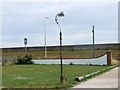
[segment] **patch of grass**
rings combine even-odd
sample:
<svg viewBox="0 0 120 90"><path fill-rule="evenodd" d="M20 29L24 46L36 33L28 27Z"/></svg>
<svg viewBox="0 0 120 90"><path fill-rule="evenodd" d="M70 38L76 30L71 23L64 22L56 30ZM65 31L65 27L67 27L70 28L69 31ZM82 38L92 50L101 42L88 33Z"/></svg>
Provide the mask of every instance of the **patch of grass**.
<svg viewBox="0 0 120 90"><path fill-rule="evenodd" d="M74 80L77 76L78 77L85 75L89 73L96 72L96 71L104 69L110 67L108 66L94 66L90 65L92 66L86 65L63 65L63 69L64 75L66 79L66 81L64 85L61 85L60 82L60 78L59 80L60 74L60 65L7 65L2 67L3 71L2 73L3 77L2 77L3 79L3 83L2 81L3 87L8 88L68 88L72 86L72 85L78 83Z"/></svg>

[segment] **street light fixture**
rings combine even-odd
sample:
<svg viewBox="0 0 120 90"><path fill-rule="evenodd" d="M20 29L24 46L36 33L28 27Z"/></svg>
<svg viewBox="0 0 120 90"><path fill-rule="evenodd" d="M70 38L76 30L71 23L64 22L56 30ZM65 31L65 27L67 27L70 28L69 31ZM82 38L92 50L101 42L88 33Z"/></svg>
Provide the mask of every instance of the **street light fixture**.
<svg viewBox="0 0 120 90"><path fill-rule="evenodd" d="M60 79L60 83L63 84L65 79L63 75L63 70L62 63L63 65L62 58L62 35L61 28L58 22L58 17L61 17L65 15L63 14L65 13L61 12L59 13L55 16L55 20L57 24L60 29L60 35L59 33L60 37L60 62L61 68L60 66L61 72Z"/></svg>
<svg viewBox="0 0 120 90"><path fill-rule="evenodd" d="M45 20L49 18L47 17L45 17L44 20L44 34L45 46L45 58L47 58L47 53L46 40L46 25Z"/></svg>

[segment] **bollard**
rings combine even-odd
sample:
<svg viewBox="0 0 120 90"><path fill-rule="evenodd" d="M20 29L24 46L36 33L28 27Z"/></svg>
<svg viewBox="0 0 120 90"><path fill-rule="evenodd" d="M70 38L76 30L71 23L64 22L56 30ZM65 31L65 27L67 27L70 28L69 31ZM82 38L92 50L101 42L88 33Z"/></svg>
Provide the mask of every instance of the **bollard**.
<svg viewBox="0 0 120 90"><path fill-rule="evenodd" d="M112 53L113 52L109 51L107 53L107 65L111 65L112 63L111 64L112 58Z"/></svg>

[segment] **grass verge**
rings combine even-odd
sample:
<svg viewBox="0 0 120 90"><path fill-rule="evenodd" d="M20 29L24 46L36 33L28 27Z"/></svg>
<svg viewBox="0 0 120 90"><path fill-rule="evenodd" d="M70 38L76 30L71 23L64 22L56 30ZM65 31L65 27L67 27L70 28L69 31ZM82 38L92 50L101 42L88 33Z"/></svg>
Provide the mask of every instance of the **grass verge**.
<svg viewBox="0 0 120 90"><path fill-rule="evenodd" d="M101 70L109 68L111 66L97 66L93 65L95 66L89 65L63 65L64 75L66 79L66 82L62 85L59 83L60 79L59 81L60 73L60 65L6 65L2 67L2 77L3 75L2 80L3 78L2 84L4 88L69 88L78 82L74 80L74 79L79 76L83 76L97 71L101 71Z"/></svg>

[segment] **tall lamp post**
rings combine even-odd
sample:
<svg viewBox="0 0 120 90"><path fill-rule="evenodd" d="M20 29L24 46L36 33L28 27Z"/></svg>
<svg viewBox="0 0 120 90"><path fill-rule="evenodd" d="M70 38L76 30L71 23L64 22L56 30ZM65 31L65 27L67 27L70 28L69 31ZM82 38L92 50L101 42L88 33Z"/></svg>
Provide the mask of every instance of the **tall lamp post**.
<svg viewBox="0 0 120 90"><path fill-rule="evenodd" d="M94 46L94 25L93 27L93 31L92 29L93 37L93 59L95 57L95 53L94 48L95 44Z"/></svg>
<svg viewBox="0 0 120 90"><path fill-rule="evenodd" d="M65 13L61 12L59 13L55 16L55 20L57 24L60 29L60 35L59 33L60 37L60 71L61 69L60 78L60 83L63 84L65 78L64 78L63 74L63 70L62 63L63 65L62 58L62 35L61 28L58 22L58 17L61 17L65 15L63 14Z"/></svg>
<svg viewBox="0 0 120 90"><path fill-rule="evenodd" d="M49 18L47 17L45 17L44 20L44 34L45 46L45 58L47 58L47 53L46 40L46 25L45 20Z"/></svg>

